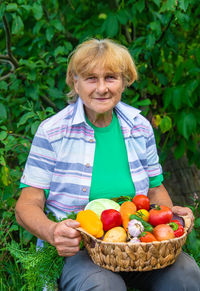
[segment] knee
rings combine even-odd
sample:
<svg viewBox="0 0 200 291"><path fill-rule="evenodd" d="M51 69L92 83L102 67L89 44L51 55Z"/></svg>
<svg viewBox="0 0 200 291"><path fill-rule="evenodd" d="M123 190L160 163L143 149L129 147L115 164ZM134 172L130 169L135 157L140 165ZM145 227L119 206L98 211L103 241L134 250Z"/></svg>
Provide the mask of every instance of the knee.
<svg viewBox="0 0 200 291"><path fill-rule="evenodd" d="M116 291L126 291L127 289L124 281L121 277L121 276L117 274L110 271L104 270L94 273L87 277L80 288L80 291L86 290L103 291L101 290L111 291L115 290Z"/></svg>

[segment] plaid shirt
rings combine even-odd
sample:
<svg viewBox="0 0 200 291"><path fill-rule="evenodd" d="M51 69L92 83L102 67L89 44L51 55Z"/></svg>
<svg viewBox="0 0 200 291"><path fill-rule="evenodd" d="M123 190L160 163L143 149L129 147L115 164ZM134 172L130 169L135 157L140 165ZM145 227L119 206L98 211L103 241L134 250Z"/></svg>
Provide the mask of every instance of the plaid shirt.
<svg viewBox="0 0 200 291"><path fill-rule="evenodd" d="M58 113L41 123L35 135L22 177L20 182L30 186L43 189L49 189L49 195L46 201L46 207L57 216L61 218L65 216L65 212L77 212L83 209L89 201L89 197L92 175L93 164L95 151L95 144L94 131L86 122L82 100L79 98L75 104L71 104ZM141 115L139 110L132 107L120 101L115 107L115 111L117 115L125 141L130 169L132 178L135 188L136 194L147 194L149 187L149 177L158 176L163 172L159 163L153 130L149 122Z"/></svg>

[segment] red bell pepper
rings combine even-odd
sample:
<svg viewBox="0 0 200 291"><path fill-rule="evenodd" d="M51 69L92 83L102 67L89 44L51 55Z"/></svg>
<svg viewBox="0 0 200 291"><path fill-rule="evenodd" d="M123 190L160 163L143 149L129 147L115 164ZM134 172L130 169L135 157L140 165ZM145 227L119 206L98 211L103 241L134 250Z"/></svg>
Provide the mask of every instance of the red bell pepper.
<svg viewBox="0 0 200 291"><path fill-rule="evenodd" d="M182 225L181 225L179 221L173 220L169 223L169 224L172 229L173 229L175 237L179 237L183 235L184 233L184 229Z"/></svg>

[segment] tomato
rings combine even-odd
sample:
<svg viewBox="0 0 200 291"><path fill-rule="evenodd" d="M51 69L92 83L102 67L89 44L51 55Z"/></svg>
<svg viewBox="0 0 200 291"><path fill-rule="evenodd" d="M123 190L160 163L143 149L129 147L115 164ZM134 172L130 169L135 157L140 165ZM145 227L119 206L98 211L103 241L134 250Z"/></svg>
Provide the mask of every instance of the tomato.
<svg viewBox="0 0 200 291"><path fill-rule="evenodd" d="M166 240L170 239L173 239L175 237L173 229L168 225L166 224L160 224L156 226L155 227L153 230L153 234L159 242L160 241Z"/></svg>
<svg viewBox="0 0 200 291"><path fill-rule="evenodd" d="M137 215L139 217L141 217L144 221L148 222L149 216L149 212L145 209L141 209L139 210L134 214Z"/></svg>
<svg viewBox="0 0 200 291"><path fill-rule="evenodd" d="M143 242L150 242L157 241L157 240L153 234L149 232L144 232L141 234L140 241Z"/></svg>
<svg viewBox="0 0 200 291"><path fill-rule="evenodd" d="M132 202L136 205L137 209L137 210L142 209L144 209L149 210L150 208L150 202L149 198L145 195L139 194L140 195L136 195L132 200Z"/></svg>
<svg viewBox="0 0 200 291"><path fill-rule="evenodd" d="M166 206L160 206L156 205L155 208L151 209L149 212L149 223L154 226L156 226L160 224L164 224L168 223L172 220L173 214L170 208Z"/></svg>

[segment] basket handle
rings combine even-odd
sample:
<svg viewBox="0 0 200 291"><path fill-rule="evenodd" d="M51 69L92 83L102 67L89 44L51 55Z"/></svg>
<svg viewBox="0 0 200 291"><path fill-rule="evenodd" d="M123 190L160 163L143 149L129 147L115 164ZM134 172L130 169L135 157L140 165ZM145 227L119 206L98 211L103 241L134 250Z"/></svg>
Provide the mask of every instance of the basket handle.
<svg viewBox="0 0 200 291"><path fill-rule="evenodd" d="M179 216L183 218L185 224L184 229L185 232L189 232L188 231L191 225L191 218L188 216Z"/></svg>

